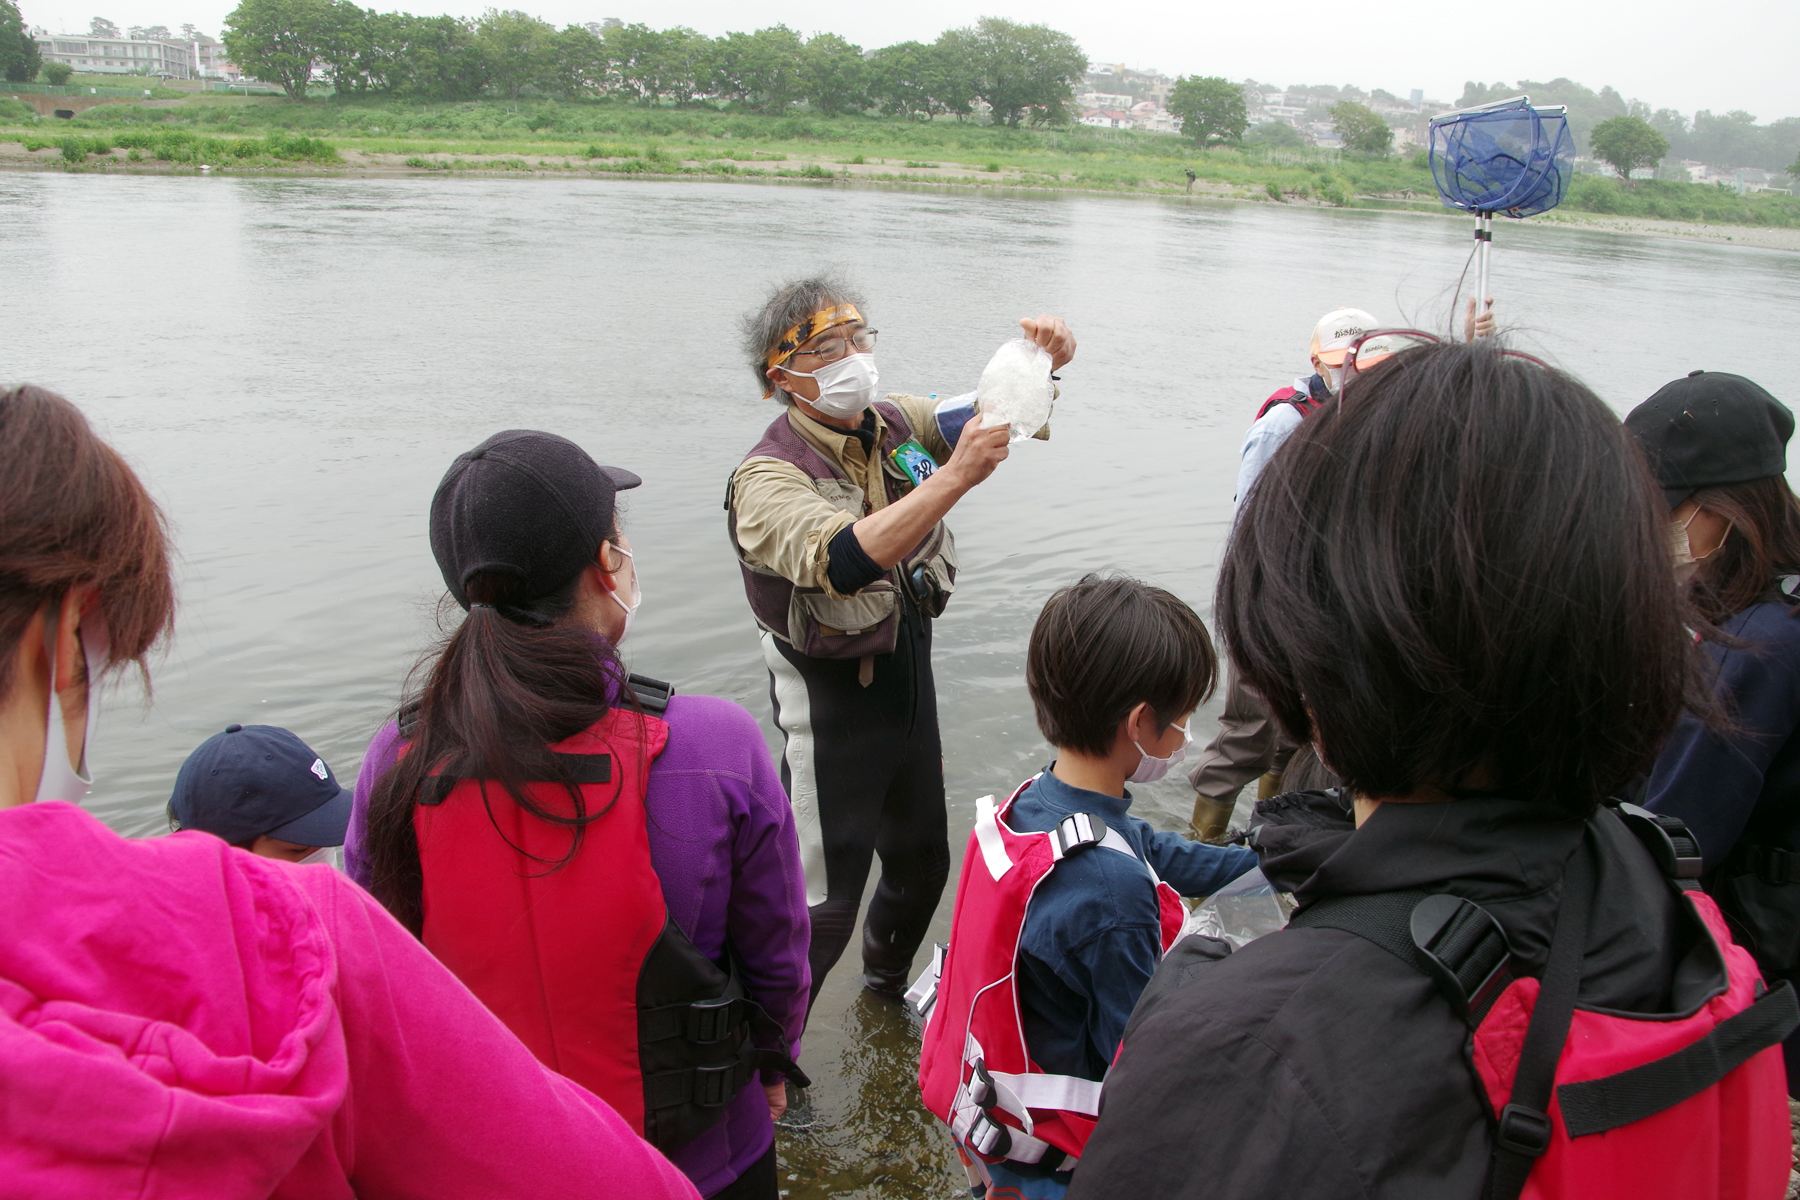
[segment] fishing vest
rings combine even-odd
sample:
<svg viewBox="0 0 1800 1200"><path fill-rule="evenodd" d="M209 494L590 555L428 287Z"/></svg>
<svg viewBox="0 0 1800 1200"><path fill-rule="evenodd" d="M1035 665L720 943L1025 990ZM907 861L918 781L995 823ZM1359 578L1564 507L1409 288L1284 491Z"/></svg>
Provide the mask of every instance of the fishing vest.
<svg viewBox="0 0 1800 1200"><path fill-rule="evenodd" d="M737 538L733 487L728 486L725 502L730 543L739 561L750 606L758 624L808 656L843 659L893 654L903 605L902 588L927 618L940 616L954 590L958 564L951 532L940 520L894 569L845 599L834 599L821 587L799 585L748 560ZM820 495L834 506L859 518L873 511L862 489L852 484L843 471L802 437L784 412L774 420L743 461L763 457L790 463L807 475ZM887 505L895 502L912 489L913 483L893 461L892 454L914 436L902 410L887 401L874 403L887 426L882 444L870 453L879 458Z"/></svg>
<svg viewBox="0 0 1800 1200"><path fill-rule="evenodd" d="M1166 951L1179 935L1187 912L1178 894L1137 856L1122 836L1091 814L1072 814L1050 831L1017 833L1005 823L1011 807L1032 780L1025 781L997 810L990 795L977 801L978 817L963 858L948 947L937 952L932 966L907 995L925 1016L918 1081L926 1108L947 1125L964 1153L989 1163L1008 1159L1063 1170L1074 1167L1097 1120L1102 1084L1096 1080L1047 1073L1032 1060L1021 1022L1016 967L1019 945L1032 894L1057 865L1076 853L1119 852L1143 864L1158 895L1161 950Z"/></svg>
<svg viewBox="0 0 1800 1200"><path fill-rule="evenodd" d="M651 765L667 744L669 726L657 717L615 706L593 727L549 748L566 762L571 783L525 783L522 789L537 805L562 818L576 815L571 786L579 792L585 814L603 813L583 827L573 858L556 868L570 848L571 829L524 811L498 783L459 777L413 809L422 875L423 942L545 1065L599 1095L653 1145L666 1152L711 1127L760 1068L783 1071L804 1086L805 1076L787 1059L781 1027L747 996L729 951L723 968L700 953L669 915L650 855L644 802Z"/></svg>
<svg viewBox="0 0 1800 1200"><path fill-rule="evenodd" d="M1716 905L1697 885L1701 864L1698 845L1680 821L1624 804L1618 814L1656 858L1677 894L1685 950L1675 978L1693 1001L1684 1012L1644 1015L1580 1008L1576 1001L1594 874L1585 845L1578 847L1565 876L1564 895L1543 978L1513 977L1511 949L1501 925L1478 904L1452 895L1403 892L1323 899L1296 912L1290 926L1338 928L1365 938L1432 978L1471 1030L1466 1055L1493 1119L1494 1146L1486 1195L1491 1200L1578 1200L1606 1196L1679 1196L1687 1200L1773 1200L1785 1193L1791 1165L1792 1138L1780 1041L1800 1023L1800 1007L1788 982L1768 990L1748 952L1735 945Z"/></svg>

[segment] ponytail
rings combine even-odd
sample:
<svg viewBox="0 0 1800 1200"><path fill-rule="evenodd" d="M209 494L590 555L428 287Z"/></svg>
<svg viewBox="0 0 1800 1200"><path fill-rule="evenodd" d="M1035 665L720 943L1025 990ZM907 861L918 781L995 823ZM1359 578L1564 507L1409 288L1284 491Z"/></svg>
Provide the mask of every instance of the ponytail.
<svg viewBox="0 0 1800 1200"><path fill-rule="evenodd" d="M569 851L558 861L529 856L553 871L569 862L579 848L585 826L608 810L589 812L566 759L548 748L593 726L609 712L614 695L628 696L627 673L609 641L569 619L580 576L552 595L525 602L517 597L519 579L485 572L467 581L470 611L455 630L419 662L424 682L402 707L404 750L375 786L367 811L367 849L373 895L416 936L422 934L422 872L413 820L415 804L440 802L459 779L479 780L484 804L497 786L521 808L539 819L571 829ZM548 810L525 793L524 784L547 782L565 785L574 803L573 817Z"/></svg>

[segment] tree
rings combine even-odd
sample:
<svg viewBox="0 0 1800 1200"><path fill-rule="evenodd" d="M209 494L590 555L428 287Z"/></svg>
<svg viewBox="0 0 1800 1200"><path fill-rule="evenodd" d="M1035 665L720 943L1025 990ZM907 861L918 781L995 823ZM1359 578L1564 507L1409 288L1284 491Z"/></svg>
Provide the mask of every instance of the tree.
<svg viewBox="0 0 1800 1200"><path fill-rule="evenodd" d="M1590 138L1590 149L1595 156L1612 166L1629 187L1632 170L1655 167L1669 150L1669 143L1665 137L1638 116L1617 116L1596 124Z"/></svg>
<svg viewBox="0 0 1800 1200"><path fill-rule="evenodd" d="M835 34L821 33L809 39L802 50L800 66L801 81L804 97L813 109L825 115L836 115L868 108L870 101L867 90L868 70L860 47Z"/></svg>
<svg viewBox="0 0 1800 1200"><path fill-rule="evenodd" d="M952 55L940 46L908 41L878 49L868 59L868 89L871 101L885 113L929 120L942 113L968 114L974 98L973 82L968 71L956 71Z"/></svg>
<svg viewBox="0 0 1800 1200"><path fill-rule="evenodd" d="M750 33L732 32L715 42L712 58L712 90L748 108L767 113L779 113L804 95L800 69L802 42L796 33L783 24Z"/></svg>
<svg viewBox="0 0 1800 1200"><path fill-rule="evenodd" d="M509 99L517 99L523 87L552 85L555 81L558 68L559 34L550 24L517 10L500 11L488 9L476 26L475 38L492 85L504 91Z"/></svg>
<svg viewBox="0 0 1800 1200"><path fill-rule="evenodd" d="M604 93L612 85L611 58L603 37L584 25L570 25L562 30L556 37L556 82L566 93L573 95L594 95Z"/></svg>
<svg viewBox="0 0 1800 1200"><path fill-rule="evenodd" d="M228 17L221 35L228 57L250 76L280 85L291 99L302 102L316 66L340 51L348 23L346 9L361 17L361 10L335 0L242 0Z"/></svg>
<svg viewBox="0 0 1800 1200"><path fill-rule="evenodd" d="M990 105L994 121L1016 128L1029 112L1032 124L1064 122L1073 99L1073 85L1082 79L1089 61L1072 37L1041 24L1025 25L998 18L982 18L975 26L942 34L938 44L953 56L961 56L972 74L975 94Z"/></svg>
<svg viewBox="0 0 1800 1200"><path fill-rule="evenodd" d="M1787 174L1794 178L1797 184L1800 184L1800 155L1797 156L1793 164L1787 168Z"/></svg>
<svg viewBox="0 0 1800 1200"><path fill-rule="evenodd" d="M42 64L41 73L46 82L54 86L61 86L66 84L74 72L73 67L68 63L57 61L47 61Z"/></svg>
<svg viewBox="0 0 1800 1200"><path fill-rule="evenodd" d="M117 39L122 37L119 26L107 19L97 16L91 18L88 36L94 38Z"/></svg>
<svg viewBox="0 0 1800 1200"><path fill-rule="evenodd" d="M173 40L173 35L166 26L158 25L146 27L142 30L142 36L149 40Z"/></svg>
<svg viewBox="0 0 1800 1200"><path fill-rule="evenodd" d="M1242 139L1248 125L1246 100L1241 86L1221 77L1180 77L1170 91L1166 104L1168 111L1180 121L1182 132L1200 146L1215 142L1236 142Z"/></svg>
<svg viewBox="0 0 1800 1200"><path fill-rule="evenodd" d="M394 94L418 99L449 100L470 99L480 95L488 80L486 63L476 42L471 24L449 16L427 17L404 17L400 35L405 49L397 54L400 66L392 78Z"/></svg>
<svg viewBox="0 0 1800 1200"><path fill-rule="evenodd" d="M1249 130L1245 137L1246 143L1263 145L1273 148L1294 148L1306 145L1304 137L1292 126L1284 122L1271 120L1260 123Z"/></svg>
<svg viewBox="0 0 1800 1200"><path fill-rule="evenodd" d="M1365 105L1351 101L1344 101L1329 109L1333 127L1347 151L1385 156L1391 148L1394 133L1384 119Z"/></svg>
<svg viewBox="0 0 1800 1200"><path fill-rule="evenodd" d="M35 80L42 64L39 48L27 30L19 10L11 0L0 0L0 75L9 81L23 83Z"/></svg>
<svg viewBox="0 0 1800 1200"><path fill-rule="evenodd" d="M661 31L656 43L652 64L658 96L668 98L678 105L688 104L706 89L712 73L713 40L688 27L677 26Z"/></svg>

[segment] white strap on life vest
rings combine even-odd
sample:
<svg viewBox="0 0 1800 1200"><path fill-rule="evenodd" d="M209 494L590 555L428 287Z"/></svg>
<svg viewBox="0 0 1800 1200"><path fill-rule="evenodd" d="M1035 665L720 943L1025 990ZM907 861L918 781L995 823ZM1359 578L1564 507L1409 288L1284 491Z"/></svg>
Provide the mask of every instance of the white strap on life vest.
<svg viewBox="0 0 1800 1200"><path fill-rule="evenodd" d="M1010 1097L1025 1109L1060 1110L1098 1117L1102 1086L1101 1082L1072 1076L1041 1073L1016 1074L990 1071L990 1076L1001 1089L1000 1094L1003 1098ZM1003 1104L1007 1111L1020 1116L1011 1106Z"/></svg>
<svg viewBox="0 0 1800 1200"><path fill-rule="evenodd" d="M999 881L1014 865L1007 852L1004 840L998 829L997 810L992 794L977 799L977 817L974 829L984 862L994 880Z"/></svg>

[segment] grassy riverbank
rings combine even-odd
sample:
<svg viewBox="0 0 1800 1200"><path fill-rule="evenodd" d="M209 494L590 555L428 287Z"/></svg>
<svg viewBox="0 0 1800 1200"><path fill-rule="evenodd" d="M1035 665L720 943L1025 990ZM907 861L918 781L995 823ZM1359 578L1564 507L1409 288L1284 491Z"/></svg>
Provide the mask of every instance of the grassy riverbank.
<svg viewBox="0 0 1800 1200"><path fill-rule="evenodd" d="M764 116L705 108L652 108L615 102L533 100L430 104L348 99L293 101L204 93L146 105L101 105L67 120L34 119L0 101L0 162L55 164L73 170L206 165L236 169L285 163L310 169L480 171L732 176L1175 194L1189 190L1184 171L1194 171L1196 194L1268 202L1439 209L1424 155L1372 159L1313 149L1275 149L1253 145L1199 150L1177 136L1086 128L1017 129L940 119L930 123L875 117ZM1613 179L1578 176L1563 210L1634 218L1800 229L1800 199L1771 195L1740 197L1715 187L1648 181L1627 189ZM304 153L284 154L282 147L304 145Z"/></svg>

